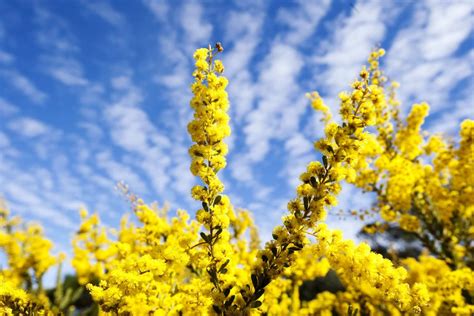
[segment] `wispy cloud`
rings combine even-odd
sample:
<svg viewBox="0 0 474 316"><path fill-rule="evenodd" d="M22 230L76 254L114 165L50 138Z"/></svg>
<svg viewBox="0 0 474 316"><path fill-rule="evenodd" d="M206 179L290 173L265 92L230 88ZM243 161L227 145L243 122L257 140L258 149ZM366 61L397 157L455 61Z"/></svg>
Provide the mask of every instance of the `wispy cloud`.
<svg viewBox="0 0 474 316"><path fill-rule="evenodd" d="M130 185L132 189L143 194L148 193L144 182L136 172L131 168L127 165L119 162L114 158L110 152L101 152L96 155L95 160L99 168L105 170L108 176L112 181L108 184L111 185L120 181L124 181Z"/></svg>
<svg viewBox="0 0 474 316"><path fill-rule="evenodd" d="M78 52L78 47L75 43L76 39L65 20L57 15L54 15L42 6L34 6L34 20L38 27L35 31L36 35L36 39L40 45L57 53L74 52Z"/></svg>
<svg viewBox="0 0 474 316"><path fill-rule="evenodd" d="M125 21L123 15L113 8L111 4L103 1L97 2L92 2L88 1L84 2L85 6L92 12L107 22L115 26L122 26Z"/></svg>
<svg viewBox="0 0 474 316"><path fill-rule="evenodd" d="M210 43L211 39L210 37L213 31L213 27L211 23L203 18L203 9L201 5L196 1L186 1L183 6L180 10L180 25L184 32L184 37L189 45L191 45L191 49L193 49L197 46L203 45L203 43Z"/></svg>
<svg viewBox="0 0 474 316"><path fill-rule="evenodd" d="M340 91L345 89L356 76L360 67L365 61L371 50L380 44L386 34L387 27L384 22L387 10L391 9L388 4L382 1L357 1L348 16L345 15L334 21L331 27L334 31L329 37L319 45L313 58L314 66L320 66L315 68L315 76L316 82L319 87L323 88L325 93L333 98Z"/></svg>
<svg viewBox="0 0 474 316"><path fill-rule="evenodd" d="M0 72L0 75L4 76L5 81L9 82L10 84L20 91L25 95L34 103L43 103L47 97L46 93L37 88L35 84L29 79L15 70L5 70Z"/></svg>
<svg viewBox="0 0 474 316"><path fill-rule="evenodd" d="M0 50L0 63L5 64L11 64L14 60L14 56L9 53L5 52L7 51Z"/></svg>
<svg viewBox="0 0 474 316"><path fill-rule="evenodd" d="M30 138L32 138L43 135L53 131L50 127L44 123L38 120L32 118L26 117L15 119L9 122L8 127L12 130L18 134Z"/></svg>
<svg viewBox="0 0 474 316"><path fill-rule="evenodd" d="M45 70L50 76L62 83L69 86L84 86L88 84L88 80L84 77L82 67L77 60L70 58L59 56L51 57L53 56L43 56L42 61L43 59Z"/></svg>
<svg viewBox="0 0 474 316"><path fill-rule="evenodd" d="M288 32L283 34L283 40L290 44L297 45L301 44L309 38L315 31L320 21L326 14L331 3L331 0L313 1L305 1L301 0L297 2L296 7L292 9L279 9L277 16L277 21L281 23L290 30Z"/></svg>
<svg viewBox="0 0 474 316"><path fill-rule="evenodd" d="M229 47L223 57L226 65L226 75L232 83L229 87L229 92L232 103L236 105L231 108L233 120L240 125L244 116L252 109L257 90L254 84L251 72L251 62L255 55L258 45L261 41L262 26L265 18L264 10L257 8L251 11L234 11L229 14L225 27L225 45L229 44Z"/></svg>
<svg viewBox="0 0 474 316"><path fill-rule="evenodd" d="M468 54L460 55L456 54L457 50L473 31L472 21L473 5L466 2L454 2L449 4L435 1L428 1L421 3L417 3L414 9L413 17L408 25L398 32L389 50L387 58L387 73L401 83L400 92L400 97L405 110L409 107L410 103L424 101L428 101L432 108L432 112L440 111L452 106L448 99L453 89L465 79L472 76L474 70Z"/></svg>
<svg viewBox="0 0 474 316"><path fill-rule="evenodd" d="M250 150L249 155L254 162L260 161L265 157L269 150L270 140L276 138L283 138L298 126L298 116L287 115L294 111L297 104L294 103L295 92L299 91L296 87L296 83L297 77L303 66L301 54L290 45L279 43L272 46L270 53L264 59L260 67L261 70L257 84L259 87L257 107L248 114L245 127L243 128L245 136L245 143ZM280 133L273 133L276 129ZM294 104L290 108L288 104ZM291 64L286 61L293 61Z"/></svg>
<svg viewBox="0 0 474 316"><path fill-rule="evenodd" d="M164 1L158 0L142 0L145 5L157 19L161 21L165 21L169 12L170 9L168 3Z"/></svg>
<svg viewBox="0 0 474 316"><path fill-rule="evenodd" d="M5 117L9 116L13 114L18 113L18 107L17 107L8 101L1 97L0 98L0 114L1 114Z"/></svg>
<svg viewBox="0 0 474 316"><path fill-rule="evenodd" d="M36 38L43 51L39 58L40 64L40 68L50 76L61 83L68 86L85 86L89 83L83 74L83 68L81 64L75 56L80 51L76 43L77 40L70 30L70 26L64 19L42 7L37 6L35 10L35 19L38 26L36 33Z"/></svg>

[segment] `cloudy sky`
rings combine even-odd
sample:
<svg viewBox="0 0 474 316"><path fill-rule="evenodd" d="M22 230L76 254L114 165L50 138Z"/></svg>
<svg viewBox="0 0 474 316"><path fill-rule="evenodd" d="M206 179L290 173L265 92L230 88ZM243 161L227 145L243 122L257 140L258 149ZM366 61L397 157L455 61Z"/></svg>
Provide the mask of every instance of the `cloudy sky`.
<svg viewBox="0 0 474 316"><path fill-rule="evenodd" d="M305 92L316 90L334 107L338 91L346 90L373 47L383 47L388 51L383 63L387 76L401 83L400 95L405 113L413 102L428 101L433 109L425 128L455 136L461 119L474 118L473 1L439 1L358 1L344 0L292 1L50 1L26 1L0 1L0 191L13 213L42 223L61 249L69 247L69 239L79 220L78 209L82 206L100 213L105 223L114 227L129 206L114 188L120 179L146 201L169 202L173 209L183 208L193 213L200 205L189 197L190 188L196 181L189 172L187 123L192 115L189 105L193 50L221 40L225 49L222 57L230 83L229 88L233 134L228 140L230 150L228 167L222 174L227 192L236 206L250 208L266 235L284 213L286 202L293 197L298 175L308 162L318 158L311 143L321 135L322 127L303 96ZM371 198L346 187L339 206L345 208L367 205ZM350 220L340 222L334 216L333 225L345 228L354 226Z"/></svg>

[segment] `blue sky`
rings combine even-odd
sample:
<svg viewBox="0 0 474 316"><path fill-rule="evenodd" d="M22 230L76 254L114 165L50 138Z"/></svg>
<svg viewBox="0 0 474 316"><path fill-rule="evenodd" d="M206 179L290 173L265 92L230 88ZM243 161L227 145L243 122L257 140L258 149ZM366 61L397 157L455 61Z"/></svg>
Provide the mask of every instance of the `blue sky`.
<svg viewBox="0 0 474 316"><path fill-rule="evenodd" d="M297 178L308 162L318 157L311 144L321 135L322 127L304 96L305 92L317 90L333 108L337 93L347 89L371 50L380 46L388 50L383 65L387 75L401 83L400 95L405 113L413 102L428 101L432 107L431 116L426 125L428 130L455 136L461 119L474 118L474 100L473 1L466 1L222 1L145 1L0 1L0 191L12 211L28 220L40 221L61 250L68 248L70 237L79 220L78 210L81 206L99 212L106 224L114 226L130 207L115 189L116 182L121 180L146 201L169 202L173 209L183 208L193 213L200 205L189 197L189 189L197 181L189 172L187 123L193 115L189 106L193 50L220 40L226 49L222 57L230 83L229 88L233 134L228 140L230 151L227 168L222 174L227 192L236 206L251 209L267 238L270 231L284 213L287 201L293 197ZM370 204L370 197L345 186L340 204L341 208L353 208ZM333 225L355 233L352 220L339 221L336 216L331 219Z"/></svg>

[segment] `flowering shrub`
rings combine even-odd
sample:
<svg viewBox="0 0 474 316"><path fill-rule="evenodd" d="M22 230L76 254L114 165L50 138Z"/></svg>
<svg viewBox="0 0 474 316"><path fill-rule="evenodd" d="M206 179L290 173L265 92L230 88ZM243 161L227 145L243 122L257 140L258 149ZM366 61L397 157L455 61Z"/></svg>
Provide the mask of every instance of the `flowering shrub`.
<svg viewBox="0 0 474 316"><path fill-rule="evenodd" d="M217 58L224 48L219 43L216 47L200 48L194 54L195 66L191 105L195 115L187 127L193 143L190 149L191 171L201 182L190 190L192 197L201 203L194 220L182 209L174 216L169 216L167 207L146 204L121 186L131 203L136 220L123 219L119 228L112 232L101 226L98 215L81 211L82 222L73 240L73 265L77 280L75 288L59 278L55 290L47 291L42 286L42 276L51 266L60 265L62 258L51 256L52 243L44 238L40 226L22 226L17 218L11 218L5 206L0 209L0 247L7 257L7 266L0 269L0 312L7 315L32 314L177 315L388 315L422 314L427 315L472 315L474 311L474 155L473 150L474 120L462 122L458 144L439 135L428 135L420 129L429 109L427 103L415 104L405 121L400 117L395 82L389 84L379 68L379 59L385 54L382 49L372 52L358 79L352 83L352 91L340 93L339 121L334 120L332 114L317 92L308 94L312 107L322 113L325 136L315 142L315 147L322 155L321 161L311 161L301 176L294 198L288 202L288 211L262 248L250 213L233 207L217 174L226 166L227 147L224 140L230 133L224 65ZM325 223L326 214L336 204L342 180L377 195L374 207L364 212L377 218L377 222L365 227L366 232L383 235L388 226L393 225L414 236L423 247L422 255L399 259L395 251L390 259L372 251L368 244L345 240L340 231L329 229ZM338 290L313 291L310 298L302 299L302 287L308 282L322 282L331 270L340 286ZM89 298L89 304L78 303Z"/></svg>

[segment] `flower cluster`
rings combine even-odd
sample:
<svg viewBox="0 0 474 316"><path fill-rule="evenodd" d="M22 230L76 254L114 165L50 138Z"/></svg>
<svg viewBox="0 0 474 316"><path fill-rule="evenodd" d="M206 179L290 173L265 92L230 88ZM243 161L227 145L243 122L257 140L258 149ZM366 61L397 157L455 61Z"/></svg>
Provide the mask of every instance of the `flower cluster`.
<svg viewBox="0 0 474 316"><path fill-rule="evenodd" d="M98 215L81 211L81 223L72 241L74 275L61 279L61 256L51 255L53 244L44 237L40 225L24 224L0 204L0 247L6 266L0 266L0 313L7 315L77 315L99 313L103 315L358 315L472 315L474 311L474 138L474 121L466 120L460 125L459 142L423 132L422 126L430 107L425 103L415 104L404 121L400 112L395 81L389 85L379 66L384 49L374 50L349 91L340 93L339 115L334 115L317 92L308 93L312 107L321 113L324 136L313 144L320 157L307 165L280 225L273 229L272 238L261 247L259 234L249 211L234 208L217 174L226 166L227 146L224 141L230 134L228 110L227 79L223 76L224 66L216 57L224 51L220 42L215 47L201 48L195 51L191 103L193 118L187 127L192 141L189 151L191 162L190 171L201 181L189 192L200 204L193 221L185 210L170 211L168 207L145 203L120 183L119 188L131 202L132 218L123 217L119 229L104 227ZM415 252L408 255L397 249L382 249L344 239L340 230L330 230L325 222L327 215L337 204L343 181L376 195L372 209L363 211L376 219L364 231L385 238L395 229L399 239L410 238L416 242ZM55 289L45 290L42 281L44 273L58 264L57 283Z"/></svg>
<svg viewBox="0 0 474 316"><path fill-rule="evenodd" d="M235 217L229 198L222 194L224 186L216 174L226 166L227 145L223 142L224 138L230 135L229 118L227 112L229 105L226 89L228 82L226 78L220 74L225 70L221 61L215 59L217 54L222 50L222 46L216 45L215 49L210 47L198 49L194 55L196 69L193 73L195 81L192 85L193 98L190 103L191 107L194 111L194 119L188 124L188 131L194 143L189 149L189 153L192 159L191 166L192 174L199 177L203 184L192 187L192 197L202 203L202 208L197 211L196 218L204 227L207 231L200 234L204 244L210 256L210 260L207 270L210 280L214 287L214 308L216 312L220 313L225 305L231 305L234 299L229 297L230 292L224 290L236 282L229 277L223 278L222 274L232 275L234 271L229 271L233 265L228 263L232 260L233 251L229 244L230 238L229 227L231 218Z"/></svg>

